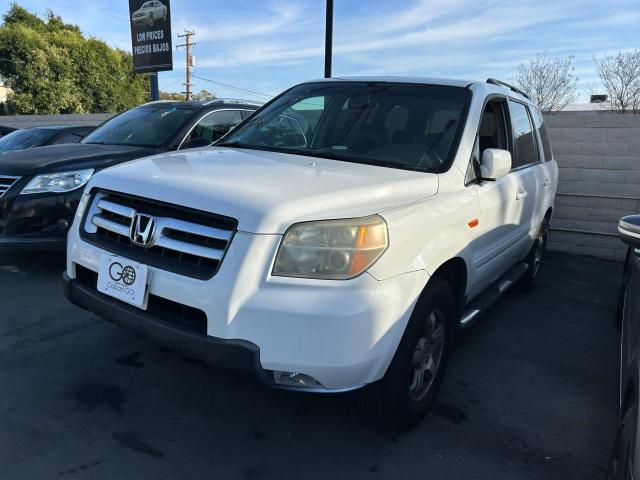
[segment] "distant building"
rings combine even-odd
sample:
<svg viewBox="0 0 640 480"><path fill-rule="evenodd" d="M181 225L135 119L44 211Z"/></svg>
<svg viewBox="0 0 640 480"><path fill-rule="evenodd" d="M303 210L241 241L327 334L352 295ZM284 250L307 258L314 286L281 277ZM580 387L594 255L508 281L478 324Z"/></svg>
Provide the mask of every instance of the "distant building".
<svg viewBox="0 0 640 480"><path fill-rule="evenodd" d="M8 105L7 103L8 97L13 91L8 87L4 81L0 80L0 114L4 114L4 115L8 114Z"/></svg>
<svg viewBox="0 0 640 480"><path fill-rule="evenodd" d="M6 84L4 81L0 80L0 103L5 103L8 99L8 95L13 92L12 91Z"/></svg>
<svg viewBox="0 0 640 480"><path fill-rule="evenodd" d="M603 111L610 110L610 104L608 100L608 95L604 94L591 94L589 103L573 103L566 106L562 111Z"/></svg>

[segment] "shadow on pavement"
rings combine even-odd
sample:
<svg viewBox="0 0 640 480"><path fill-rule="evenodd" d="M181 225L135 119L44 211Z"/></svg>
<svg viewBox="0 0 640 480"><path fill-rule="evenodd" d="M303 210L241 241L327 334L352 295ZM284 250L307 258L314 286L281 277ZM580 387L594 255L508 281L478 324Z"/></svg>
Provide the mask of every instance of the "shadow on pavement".
<svg viewBox="0 0 640 480"><path fill-rule="evenodd" d="M49 277L57 274L60 278L65 268L66 253L54 251L28 251L16 249L4 249L0 248L0 273L12 273L30 276L40 276Z"/></svg>
<svg viewBox="0 0 640 480"><path fill-rule="evenodd" d="M530 294L508 293L479 323L460 337L435 407L425 421L409 433L393 434L376 430L359 414L349 395L321 396L270 390L251 381L216 371L125 332L65 302L58 281L64 268L64 255L43 253L0 254L0 284L4 316L0 321L0 419L0 461L5 479L53 478L98 479L218 478L223 479L291 478L320 479L396 478L401 479L602 479L616 425L618 367L618 342L612 315L621 266L612 262L558 255L548 255L539 287Z"/></svg>

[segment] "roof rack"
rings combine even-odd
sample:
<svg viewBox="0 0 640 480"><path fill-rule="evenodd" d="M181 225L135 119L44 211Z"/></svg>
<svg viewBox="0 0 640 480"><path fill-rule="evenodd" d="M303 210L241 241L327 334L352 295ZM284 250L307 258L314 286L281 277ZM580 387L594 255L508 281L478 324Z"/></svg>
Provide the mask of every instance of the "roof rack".
<svg viewBox="0 0 640 480"><path fill-rule="evenodd" d="M489 78L486 80L486 84L487 83L495 85L503 86L523 96L528 99L530 99L529 95L520 89L506 82L493 78Z"/></svg>
<svg viewBox="0 0 640 480"><path fill-rule="evenodd" d="M206 102L205 105L209 105L215 103L228 103L247 104L251 105L260 106L265 103L261 101L252 100L248 100L232 98L217 98Z"/></svg>

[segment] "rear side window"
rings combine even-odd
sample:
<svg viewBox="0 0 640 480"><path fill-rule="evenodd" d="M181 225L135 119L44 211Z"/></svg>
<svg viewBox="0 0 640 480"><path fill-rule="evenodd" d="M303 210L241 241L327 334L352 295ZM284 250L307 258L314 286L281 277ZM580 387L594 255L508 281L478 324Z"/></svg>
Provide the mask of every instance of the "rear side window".
<svg viewBox="0 0 640 480"><path fill-rule="evenodd" d="M537 153L535 145L535 137L533 133L533 129L527 109L525 105L509 100L509 105L514 141L514 149L513 168L517 168L537 162Z"/></svg>
<svg viewBox="0 0 640 480"><path fill-rule="evenodd" d="M544 157L543 161L549 161L553 159L553 155L550 142L547 131L542 114L537 108L531 108L531 110L535 126L538 132L539 137L541 140L543 149Z"/></svg>

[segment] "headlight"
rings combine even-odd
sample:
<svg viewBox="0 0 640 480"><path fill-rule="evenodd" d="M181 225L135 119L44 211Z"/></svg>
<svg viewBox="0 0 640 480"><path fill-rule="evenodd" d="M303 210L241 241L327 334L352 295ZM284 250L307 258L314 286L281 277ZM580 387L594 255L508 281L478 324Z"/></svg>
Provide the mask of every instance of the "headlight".
<svg viewBox="0 0 640 480"><path fill-rule="evenodd" d="M369 217L352 219L309 222L294 225L288 229L283 238L277 254L272 275L321 279L332 279L339 280L352 278L364 272L379 259L388 246L388 235L386 222L378 214Z"/></svg>
<svg viewBox="0 0 640 480"><path fill-rule="evenodd" d="M93 169L82 170L56 173L37 175L28 183L22 191L21 194L46 193L60 193L72 191L85 185L88 181L93 173Z"/></svg>

